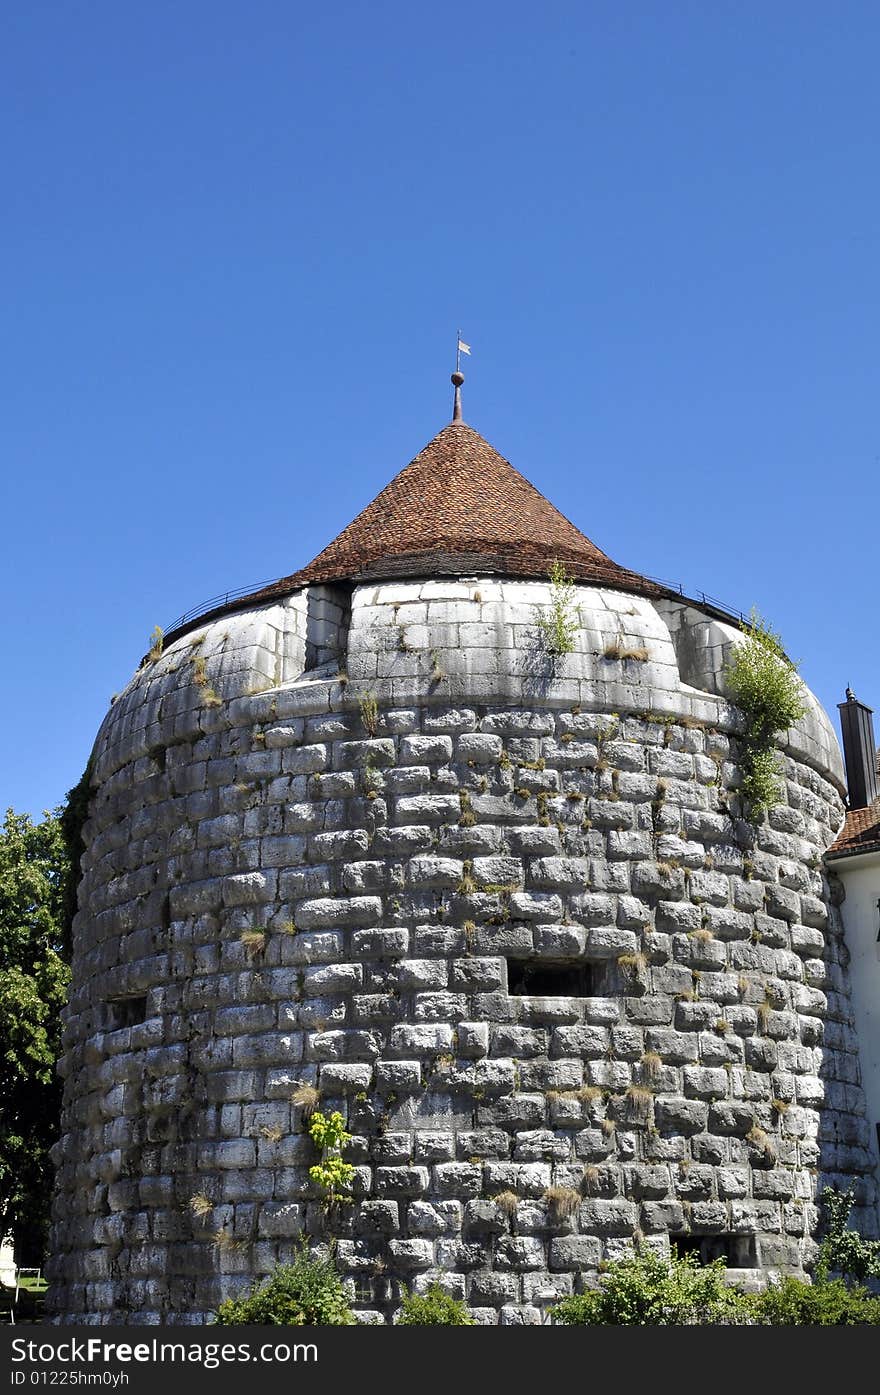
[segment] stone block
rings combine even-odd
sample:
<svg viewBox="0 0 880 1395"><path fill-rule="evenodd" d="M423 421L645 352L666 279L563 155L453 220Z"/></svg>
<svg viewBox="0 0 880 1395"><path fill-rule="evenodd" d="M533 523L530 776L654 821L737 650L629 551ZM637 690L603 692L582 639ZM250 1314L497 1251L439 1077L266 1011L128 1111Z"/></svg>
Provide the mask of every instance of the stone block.
<svg viewBox="0 0 880 1395"><path fill-rule="evenodd" d="M479 888L496 887L501 886L507 889L514 889L522 885L523 877L523 865L519 858L508 856L484 856L474 858L472 862L472 875Z"/></svg>
<svg viewBox="0 0 880 1395"><path fill-rule="evenodd" d="M351 936L352 952L356 955L363 957L397 958L407 954L409 949L409 931L405 929L385 930L375 929L355 930Z"/></svg>
<svg viewBox="0 0 880 1395"><path fill-rule="evenodd" d="M343 993L356 991L362 986L364 970L361 964L337 963L323 966L309 966L303 972L303 993L310 998L330 993Z"/></svg>
<svg viewBox="0 0 880 1395"><path fill-rule="evenodd" d="M307 930L329 928L337 926L374 925L382 916L382 903L379 897L364 896L347 898L320 898L299 902L295 907L295 920L298 928Z"/></svg>
<svg viewBox="0 0 880 1395"><path fill-rule="evenodd" d="M462 1198L472 1198L479 1195L482 1183L482 1169L481 1165L462 1162L446 1162L435 1165L432 1170L432 1187L437 1196L448 1196Z"/></svg>
<svg viewBox="0 0 880 1395"><path fill-rule="evenodd" d="M561 919L563 912L562 903L559 895L543 892L513 892L509 899L510 914L514 918L529 921L552 921Z"/></svg>
<svg viewBox="0 0 880 1395"><path fill-rule="evenodd" d="M460 802L457 795L424 795L399 797L396 801L396 818L399 823L408 824L433 824L445 822L456 823L461 814Z"/></svg>
<svg viewBox="0 0 880 1395"><path fill-rule="evenodd" d="M664 1098L655 1100L655 1122L659 1129L667 1129L685 1134L698 1132L705 1129L708 1118L709 1105L702 1101L680 1098Z"/></svg>
<svg viewBox="0 0 880 1395"><path fill-rule="evenodd" d="M452 760L452 738L434 732L423 737L403 737L400 741L400 764L418 766L418 764L445 764Z"/></svg>
<svg viewBox="0 0 880 1395"><path fill-rule="evenodd" d="M451 1052L453 1045L453 1028L450 1024L436 1023L434 1024L399 1024L392 1029L389 1048L393 1054L402 1056L427 1055Z"/></svg>
<svg viewBox="0 0 880 1395"><path fill-rule="evenodd" d="M411 859L406 868L406 885L416 888L425 887L454 889L461 883L463 872L463 864L460 860L429 855L419 855Z"/></svg>
<svg viewBox="0 0 880 1395"><path fill-rule="evenodd" d="M429 1175L427 1167L406 1167L402 1166L390 1167L379 1166L375 1171L375 1183L377 1192L380 1198L391 1196L418 1197L427 1190Z"/></svg>
<svg viewBox="0 0 880 1395"><path fill-rule="evenodd" d="M571 1235L551 1238L549 1249L549 1263L551 1270L573 1270L577 1271L588 1270L597 1270L602 1257L602 1245L599 1239L591 1235Z"/></svg>
<svg viewBox="0 0 880 1395"><path fill-rule="evenodd" d="M456 760L464 762L472 762L479 765L498 763L503 753L503 743L500 736L487 733L467 733L458 736L456 742Z"/></svg>
<svg viewBox="0 0 880 1395"><path fill-rule="evenodd" d="M487 1023L481 1022L460 1022L457 1027L458 1051L462 1057L474 1059L484 1056L488 1053L489 1037L489 1027Z"/></svg>

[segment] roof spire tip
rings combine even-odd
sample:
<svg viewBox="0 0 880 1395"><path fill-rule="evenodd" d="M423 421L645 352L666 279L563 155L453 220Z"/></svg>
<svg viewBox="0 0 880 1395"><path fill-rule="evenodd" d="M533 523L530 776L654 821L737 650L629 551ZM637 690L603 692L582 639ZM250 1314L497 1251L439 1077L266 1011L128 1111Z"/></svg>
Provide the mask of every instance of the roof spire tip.
<svg viewBox="0 0 880 1395"><path fill-rule="evenodd" d="M460 371L456 370L451 376L451 381L454 387L454 393L453 422L462 422L461 397L461 387L465 381L464 376Z"/></svg>

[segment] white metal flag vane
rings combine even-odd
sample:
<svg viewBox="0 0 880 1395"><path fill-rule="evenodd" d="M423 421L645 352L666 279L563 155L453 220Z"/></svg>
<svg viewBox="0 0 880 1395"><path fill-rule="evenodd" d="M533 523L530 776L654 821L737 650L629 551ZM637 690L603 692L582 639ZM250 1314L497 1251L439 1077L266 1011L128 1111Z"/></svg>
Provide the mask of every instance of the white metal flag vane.
<svg viewBox="0 0 880 1395"><path fill-rule="evenodd" d="M471 348L469 344L465 343L462 339L460 330L458 331L457 346L456 372L460 372L460 361L462 352L470 357L471 352Z"/></svg>

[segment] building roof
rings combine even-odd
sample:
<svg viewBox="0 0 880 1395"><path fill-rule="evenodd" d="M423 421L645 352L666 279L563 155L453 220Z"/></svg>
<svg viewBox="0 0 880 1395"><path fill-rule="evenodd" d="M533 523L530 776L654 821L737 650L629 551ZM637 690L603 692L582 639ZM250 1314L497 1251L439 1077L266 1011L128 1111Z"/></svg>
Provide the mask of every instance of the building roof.
<svg viewBox="0 0 880 1395"><path fill-rule="evenodd" d="M264 604L310 585L402 578L428 578L444 575L495 575L514 578L546 579L553 561L559 561L573 579L651 597L683 594L617 564L574 525L476 431L457 418L441 430L408 465L404 467L364 510L303 569L247 593L230 593L198 611L187 612L169 631L166 641L199 624L230 612ZM704 608L732 621L736 618L704 597Z"/></svg>
<svg viewBox="0 0 880 1395"><path fill-rule="evenodd" d="M880 798L871 805L848 812L843 828L835 841L828 850L826 856L831 858L875 851L880 851Z"/></svg>
<svg viewBox="0 0 880 1395"><path fill-rule="evenodd" d="M335 539L305 567L258 593L261 599L310 584L410 576L426 577L474 572L526 577L546 577L552 561L561 561L572 576L599 583L659 594L661 587L616 564L562 514L474 429L460 421L444 427L428 444Z"/></svg>

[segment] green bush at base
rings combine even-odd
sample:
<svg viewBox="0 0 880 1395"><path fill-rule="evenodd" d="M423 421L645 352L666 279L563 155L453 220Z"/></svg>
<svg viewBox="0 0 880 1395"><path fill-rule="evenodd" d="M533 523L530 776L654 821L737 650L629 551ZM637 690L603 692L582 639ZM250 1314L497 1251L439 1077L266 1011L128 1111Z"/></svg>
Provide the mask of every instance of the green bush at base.
<svg viewBox="0 0 880 1395"><path fill-rule="evenodd" d="M437 1284L432 1284L423 1296L406 1292L402 1298L401 1312L397 1319L397 1325L474 1325L473 1320L463 1302L444 1293Z"/></svg>
<svg viewBox="0 0 880 1395"><path fill-rule="evenodd" d="M696 1256L664 1258L651 1251L643 1251L635 1256L609 1264L602 1276L600 1287L565 1299L552 1309L553 1322L567 1325L733 1325L750 1321L749 1299L725 1285L723 1259L703 1267Z"/></svg>
<svg viewBox="0 0 880 1395"><path fill-rule="evenodd" d="M880 1325L880 1298L872 1296L863 1288L847 1288L842 1280L824 1280L811 1285L792 1278L786 1278L771 1285L753 1299L756 1321L763 1325L797 1326L802 1325Z"/></svg>
<svg viewBox="0 0 880 1395"><path fill-rule="evenodd" d="M723 1259L702 1267L695 1256L666 1259L646 1250L638 1255L610 1264L602 1275L599 1288L563 1300L552 1309L552 1322L565 1325L762 1325L785 1326L816 1325L880 1325L880 1299L860 1287L848 1288L842 1279L819 1278L813 1285L788 1276L757 1294L743 1294L725 1285Z"/></svg>
<svg viewBox="0 0 880 1395"><path fill-rule="evenodd" d="M311 1256L303 1246L292 1264L277 1267L267 1281L247 1298L226 1300L218 1308L215 1321L219 1325L350 1325L355 1322L340 1278L335 1269L332 1258L322 1259Z"/></svg>

